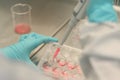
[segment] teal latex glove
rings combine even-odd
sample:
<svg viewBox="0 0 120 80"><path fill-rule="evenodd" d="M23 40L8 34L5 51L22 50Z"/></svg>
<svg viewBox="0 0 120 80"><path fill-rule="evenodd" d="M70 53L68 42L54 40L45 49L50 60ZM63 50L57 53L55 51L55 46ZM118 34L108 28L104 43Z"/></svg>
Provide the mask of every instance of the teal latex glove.
<svg viewBox="0 0 120 80"><path fill-rule="evenodd" d="M41 35L34 33L29 33L31 34L26 34L21 36L19 42L17 42L17 43L1 49L0 50L3 54L5 56L9 58L14 59L20 61L22 61L26 63L30 64L34 65L33 64L30 59L29 56L29 55L33 49L34 49L40 45L40 44L45 43L51 42L55 42L59 41L55 38L50 37L42 35Z"/></svg>
<svg viewBox="0 0 120 80"><path fill-rule="evenodd" d="M103 22L117 22L118 20L117 14L113 8L113 1L115 0L89 0L89 3L87 9L87 15L90 22L102 23Z"/></svg>

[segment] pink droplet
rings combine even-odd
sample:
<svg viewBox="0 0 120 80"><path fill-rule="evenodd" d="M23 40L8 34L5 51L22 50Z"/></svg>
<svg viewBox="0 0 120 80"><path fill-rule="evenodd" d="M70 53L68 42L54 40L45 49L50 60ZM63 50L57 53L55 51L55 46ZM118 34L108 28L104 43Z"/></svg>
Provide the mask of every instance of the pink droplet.
<svg viewBox="0 0 120 80"><path fill-rule="evenodd" d="M67 77L69 73L65 71L63 71L62 74L64 77Z"/></svg>
<svg viewBox="0 0 120 80"><path fill-rule="evenodd" d="M52 70L56 73L60 73L62 71L60 69L56 68Z"/></svg>
<svg viewBox="0 0 120 80"><path fill-rule="evenodd" d="M70 63L67 64L67 65L69 69L75 69L76 67L74 64Z"/></svg>
<svg viewBox="0 0 120 80"><path fill-rule="evenodd" d="M48 72L49 71L50 72L51 71L51 67L47 66L45 66L43 67L44 71Z"/></svg>
<svg viewBox="0 0 120 80"><path fill-rule="evenodd" d="M59 62L60 67L61 66L65 66L66 64L66 62L61 60Z"/></svg>
<svg viewBox="0 0 120 80"><path fill-rule="evenodd" d="M62 71L58 68L54 68L52 71L52 72L55 78L56 77L60 77L60 72Z"/></svg>

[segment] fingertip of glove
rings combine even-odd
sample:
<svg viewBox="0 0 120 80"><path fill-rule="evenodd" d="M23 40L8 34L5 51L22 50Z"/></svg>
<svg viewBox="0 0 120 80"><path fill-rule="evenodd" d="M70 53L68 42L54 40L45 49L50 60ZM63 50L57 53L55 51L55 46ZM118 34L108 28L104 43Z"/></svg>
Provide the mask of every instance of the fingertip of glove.
<svg viewBox="0 0 120 80"><path fill-rule="evenodd" d="M49 37L49 41L58 42L58 39L56 38L51 37L50 39Z"/></svg>
<svg viewBox="0 0 120 80"><path fill-rule="evenodd" d="M46 43L51 42L58 42L58 39L56 38L50 37L46 37L46 39L42 42Z"/></svg>

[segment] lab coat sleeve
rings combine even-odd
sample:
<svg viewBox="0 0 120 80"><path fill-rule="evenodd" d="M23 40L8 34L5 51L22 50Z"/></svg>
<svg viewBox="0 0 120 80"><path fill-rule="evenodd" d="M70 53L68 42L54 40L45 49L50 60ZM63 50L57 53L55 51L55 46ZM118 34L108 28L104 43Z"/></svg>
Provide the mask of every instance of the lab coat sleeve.
<svg viewBox="0 0 120 80"><path fill-rule="evenodd" d="M91 23L88 23L84 24L84 26L80 26L82 25L78 26L80 27L80 42L83 50L85 50L82 52L86 53L90 51L92 51L92 53L87 53L89 54L93 54L95 53L96 55L96 52L100 54L101 55L110 57L119 59L120 58L120 54L117 52L120 52L120 29L119 27L120 25L115 23L105 23L97 24Z"/></svg>
<svg viewBox="0 0 120 80"><path fill-rule="evenodd" d="M115 23L102 23L98 24L90 23L86 23L83 25L79 25L80 29L80 40L81 44L80 44L82 48L83 52L81 52L85 55L89 56L90 63L92 66L99 80L120 80L120 75L119 77L120 71L120 29L119 24Z"/></svg>
<svg viewBox="0 0 120 80"><path fill-rule="evenodd" d="M54 80L52 78L47 76L43 73L41 72L43 71L39 71L35 69L32 67L30 67L30 66L20 62L16 62L8 59L4 57L0 54L0 80Z"/></svg>

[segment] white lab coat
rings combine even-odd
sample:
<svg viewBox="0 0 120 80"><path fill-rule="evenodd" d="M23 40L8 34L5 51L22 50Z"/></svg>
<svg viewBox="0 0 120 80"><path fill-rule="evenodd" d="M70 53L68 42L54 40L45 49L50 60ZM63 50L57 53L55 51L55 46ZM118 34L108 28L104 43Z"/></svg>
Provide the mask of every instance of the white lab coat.
<svg viewBox="0 0 120 80"><path fill-rule="evenodd" d="M47 76L43 73L36 69L35 69L32 67L23 63L16 61L18 62L10 60L6 58L1 55L0 56L0 80L54 80L52 78Z"/></svg>
<svg viewBox="0 0 120 80"><path fill-rule="evenodd" d="M79 27L80 44L80 45L83 52L82 53L84 57L80 60L82 68L83 68L85 75L87 75L87 78L88 76L90 80L120 80L120 48L120 25L117 23L107 23L109 22L97 24L93 23L85 22L85 24L81 24L82 22L76 27Z"/></svg>

